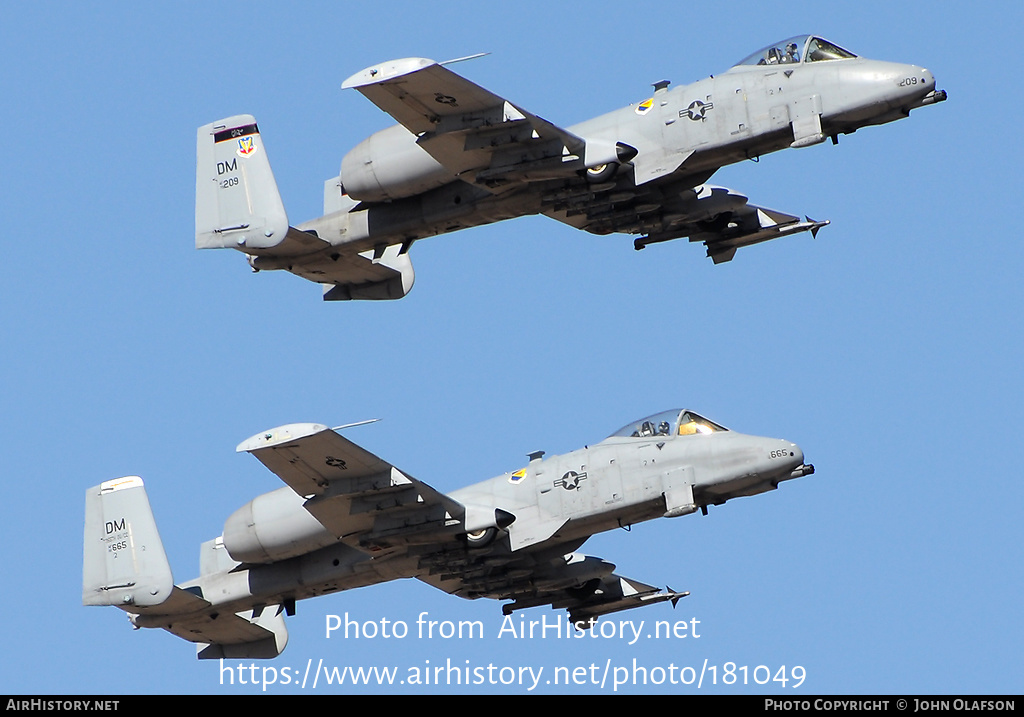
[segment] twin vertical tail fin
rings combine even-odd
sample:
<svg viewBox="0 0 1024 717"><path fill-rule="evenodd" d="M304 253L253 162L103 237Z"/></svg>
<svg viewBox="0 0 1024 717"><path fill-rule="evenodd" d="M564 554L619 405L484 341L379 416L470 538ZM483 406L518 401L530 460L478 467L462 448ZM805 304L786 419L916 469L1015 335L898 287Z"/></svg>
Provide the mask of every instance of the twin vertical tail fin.
<svg viewBox="0 0 1024 717"><path fill-rule="evenodd" d="M326 236L322 237L314 230L300 230L290 225L255 118L244 113L199 127L197 134L195 229L197 248L234 248L246 254L253 271L284 269L325 286L324 300L385 300L403 298L413 286L414 276L407 244L382 245L365 250L336 250ZM325 183L325 214L347 212L358 204L343 193L339 177ZM331 229L327 227L339 239L347 230ZM360 221L365 225L367 214L362 212Z"/></svg>
<svg viewBox="0 0 1024 717"><path fill-rule="evenodd" d="M199 127L197 134L196 206L196 248L236 248L251 254L280 245L288 233L288 220L255 119L252 115L238 115Z"/></svg>
<svg viewBox="0 0 1024 717"><path fill-rule="evenodd" d="M197 643L198 658L274 658L284 650L288 639L284 618L285 605L259 605L238 613L222 612L202 596L201 580L183 588L175 586L141 477L131 476L105 482L88 490L86 496L83 571L83 605L116 606L127 611L135 628L162 628L186 640ZM235 565L218 539L204 544L201 559L203 577L228 571Z"/></svg>
<svg viewBox="0 0 1024 717"><path fill-rule="evenodd" d="M142 479L134 475L105 482L86 491L83 567L83 605L113 605L127 609L160 605L168 599L174 587L172 573L155 522Z"/></svg>

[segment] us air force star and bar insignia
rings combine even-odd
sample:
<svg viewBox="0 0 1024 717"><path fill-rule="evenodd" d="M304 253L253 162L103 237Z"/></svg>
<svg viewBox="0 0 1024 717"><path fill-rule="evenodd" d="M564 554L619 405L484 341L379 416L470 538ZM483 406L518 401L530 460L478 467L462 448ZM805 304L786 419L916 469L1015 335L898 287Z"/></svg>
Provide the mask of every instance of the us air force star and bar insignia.
<svg viewBox="0 0 1024 717"><path fill-rule="evenodd" d="M329 466L338 468L342 470L346 470L347 466L344 460L331 456L326 456L325 464Z"/></svg>
<svg viewBox="0 0 1024 717"><path fill-rule="evenodd" d="M568 471L559 479L554 482L554 486L559 486L567 490L579 490L581 482L587 479L587 472L579 473L572 471Z"/></svg>
<svg viewBox="0 0 1024 717"><path fill-rule="evenodd" d="M704 121L706 112L712 110L714 106L712 102L703 102L699 100L695 100L684 110L680 110L679 116L688 116L690 120L699 121Z"/></svg>

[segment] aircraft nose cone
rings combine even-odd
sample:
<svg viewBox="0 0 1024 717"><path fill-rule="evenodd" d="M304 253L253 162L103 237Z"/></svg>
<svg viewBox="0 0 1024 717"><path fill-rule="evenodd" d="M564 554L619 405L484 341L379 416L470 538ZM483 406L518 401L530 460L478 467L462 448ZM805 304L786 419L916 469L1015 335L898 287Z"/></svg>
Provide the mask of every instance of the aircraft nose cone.
<svg viewBox="0 0 1024 717"><path fill-rule="evenodd" d="M784 439L770 439L763 444L767 452L767 465L774 471L781 471L786 473L803 464L804 455L799 446L792 442Z"/></svg>
<svg viewBox="0 0 1024 717"><path fill-rule="evenodd" d="M797 444L787 441L780 441L785 445L784 449L787 459L783 469L786 475L780 480L788 480L812 474L814 473L814 467L804 463L804 454L801 448Z"/></svg>
<svg viewBox="0 0 1024 717"><path fill-rule="evenodd" d="M943 90L936 90L936 79L931 72L924 68L914 68L918 71L918 75L921 83L919 92L923 93L917 106L920 106L942 102L947 99L947 93Z"/></svg>
<svg viewBox="0 0 1024 717"><path fill-rule="evenodd" d="M903 96L914 96L927 94L935 89L935 78L929 70L918 66L910 65L903 65L897 70L895 80Z"/></svg>
<svg viewBox="0 0 1024 717"><path fill-rule="evenodd" d="M791 453L796 466L803 465L804 461L804 455L802 449L797 445L793 443L789 443Z"/></svg>
<svg viewBox="0 0 1024 717"><path fill-rule="evenodd" d="M925 84L925 87L930 90L934 90L936 85L936 81L933 75L928 69L920 68L922 78Z"/></svg>
<svg viewBox="0 0 1024 717"><path fill-rule="evenodd" d="M908 66L908 70L906 82L907 89L929 92L934 91L936 84L935 78L932 73L925 68L916 66Z"/></svg>
<svg viewBox="0 0 1024 717"><path fill-rule="evenodd" d="M803 465L804 459L804 455L802 449L796 444L787 440L780 440L782 447L779 451L785 459L785 465L790 469Z"/></svg>

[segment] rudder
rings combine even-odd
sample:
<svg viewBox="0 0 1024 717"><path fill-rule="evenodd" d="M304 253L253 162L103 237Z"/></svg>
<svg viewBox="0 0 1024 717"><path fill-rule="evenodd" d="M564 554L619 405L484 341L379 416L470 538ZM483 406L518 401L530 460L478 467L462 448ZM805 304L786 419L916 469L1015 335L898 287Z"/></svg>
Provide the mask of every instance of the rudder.
<svg viewBox="0 0 1024 717"><path fill-rule="evenodd" d="M142 479L134 475L105 482L86 491L83 563L83 605L114 605L127 609L133 606L155 606L167 601L174 586L172 574L155 522Z"/></svg>

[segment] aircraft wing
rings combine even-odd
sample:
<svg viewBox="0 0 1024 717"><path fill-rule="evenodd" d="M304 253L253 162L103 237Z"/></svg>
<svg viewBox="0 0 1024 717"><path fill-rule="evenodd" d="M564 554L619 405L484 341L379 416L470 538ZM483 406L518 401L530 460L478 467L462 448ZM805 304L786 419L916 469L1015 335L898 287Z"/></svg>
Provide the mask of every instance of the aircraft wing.
<svg viewBox="0 0 1024 717"><path fill-rule="evenodd" d="M746 196L728 188L709 185L695 187L639 187L630 193L624 192L606 202L594 202L592 206L575 208L564 202L554 204L543 213L580 229L599 234L619 232L643 235L634 240L634 247L639 250L651 244L687 237L692 242L704 242L708 255L716 264L730 261L738 248L809 230L814 235L830 222L811 220L749 203Z"/></svg>
<svg viewBox="0 0 1024 717"><path fill-rule="evenodd" d="M456 74L437 62L422 58L405 58L376 65L355 74L344 82L343 88L355 88L418 137L418 144L442 165L464 180L499 192L526 182L573 176L581 169L616 161L619 151L615 143L604 141L588 141L525 110Z"/></svg>
<svg viewBox="0 0 1024 717"><path fill-rule="evenodd" d="M573 553L547 553L537 556L526 554L510 557L504 564L491 559L487 566L472 566L457 573L432 573L419 579L452 594L471 599L482 597L513 600L502 607L507 616L517 610L549 604L554 609L567 609L572 623L583 622L603 615L667 601L674 603L690 593L664 590L614 573L615 565L596 557Z"/></svg>
<svg viewBox="0 0 1024 717"><path fill-rule="evenodd" d="M332 429L320 424L302 423L283 426L253 436L238 446L238 452L250 452L305 500L304 506L318 521L347 544L373 555L410 544L431 543L465 530L467 511L461 504L406 474L387 462L346 439Z"/></svg>

